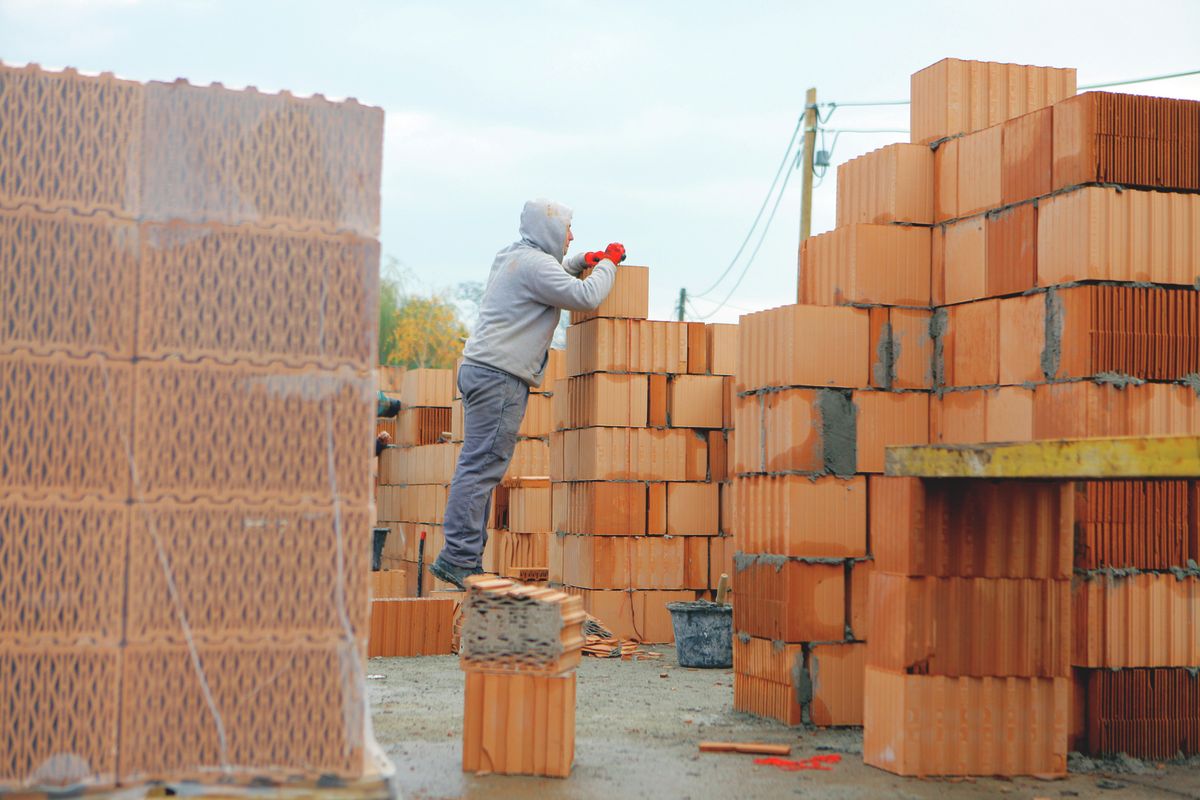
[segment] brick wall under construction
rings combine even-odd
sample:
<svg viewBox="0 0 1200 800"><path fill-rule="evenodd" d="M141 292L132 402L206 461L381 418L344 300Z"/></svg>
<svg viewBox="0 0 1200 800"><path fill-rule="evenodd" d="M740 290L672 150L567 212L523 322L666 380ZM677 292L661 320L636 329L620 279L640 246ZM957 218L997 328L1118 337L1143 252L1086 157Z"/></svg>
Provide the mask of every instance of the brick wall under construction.
<svg viewBox="0 0 1200 800"><path fill-rule="evenodd" d="M360 778L370 763L364 669L368 574L363 560L372 516L370 450L375 354L382 110L357 104L174 83L148 83L0 65L0 387L0 595L7 597L0 619L0 726L9 745L0 754L0 788L131 785L150 781Z"/></svg>
<svg viewBox="0 0 1200 800"><path fill-rule="evenodd" d="M733 465L738 572L735 606L735 707L794 723L804 716L822 725L864 721L866 762L902 774L1031 774L1065 772L1067 746L1159 758L1196 751L1194 703L1197 628L1187 616L1196 584L1196 481L1124 481L1051 484L928 482L883 476L885 445L1200 433L1200 252L1195 243L1200 224L1200 103L1074 91L1074 71L947 60L913 75L913 143L888 146L839 167L837 228L802 244L796 305L742 317ZM948 737L937 720L966 715L981 724ZM1003 719L1016 738L982 722Z"/></svg>

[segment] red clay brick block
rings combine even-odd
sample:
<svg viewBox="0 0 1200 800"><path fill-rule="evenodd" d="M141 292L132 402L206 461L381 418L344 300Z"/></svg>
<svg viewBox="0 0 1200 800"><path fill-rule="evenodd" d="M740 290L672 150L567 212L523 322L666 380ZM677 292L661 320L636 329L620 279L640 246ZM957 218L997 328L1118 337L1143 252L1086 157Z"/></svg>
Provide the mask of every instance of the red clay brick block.
<svg viewBox="0 0 1200 800"><path fill-rule="evenodd" d="M738 392L774 387L804 386L815 387L832 386L852 388L867 386L870 360L869 347L869 313L863 309L793 305L781 307L742 316L739 326L739 363L736 384ZM821 342L824 346L814 347L813 342Z"/></svg>
<svg viewBox="0 0 1200 800"><path fill-rule="evenodd" d="M813 724L821 726L862 726L863 720L864 678L867 650L867 644L860 642L813 645L809 654L808 669L812 690L812 700L810 706L810 719Z"/></svg>
<svg viewBox="0 0 1200 800"><path fill-rule="evenodd" d="M570 321L572 325L596 318L611 318L644 320L648 317L649 268L641 266L622 266L617 267L613 287L609 294L594 311L570 311ZM581 277L586 277L590 270L585 270Z"/></svg>
<svg viewBox="0 0 1200 800"><path fill-rule="evenodd" d="M1193 235L1200 223L1200 195L1123 190L1100 187L1086 187L1051 197L1038 205L1037 278L1039 285L1047 286L1081 280L1137 281L1192 286L1200 279L1200 244Z"/></svg>
<svg viewBox="0 0 1200 800"><path fill-rule="evenodd" d="M930 480L873 476L869 480L870 504L869 508L870 534L876 569L889 573L948 577L1069 578L1073 570L1074 500L1070 488L1032 481Z"/></svg>
<svg viewBox="0 0 1200 800"><path fill-rule="evenodd" d="M933 153L928 147L900 143L884 147L844 163L837 169L837 227L860 223L881 224L902 222L927 225L933 223Z"/></svg>
<svg viewBox="0 0 1200 800"><path fill-rule="evenodd" d="M855 391L853 395L857 436L857 472L883 472L886 446L929 444L929 395L922 392L897 393L877 391Z"/></svg>
<svg viewBox="0 0 1200 800"><path fill-rule="evenodd" d="M734 523L742 550L749 552L794 556L827 557L864 557L867 553L867 481L864 475L843 479L830 476L814 479L803 476L785 475L776 477L760 476L741 478L734 483Z"/></svg>
<svg viewBox="0 0 1200 800"><path fill-rule="evenodd" d="M875 572L871 579L867 658L869 665L899 673L959 676L1069 677L1070 582L1066 580L914 577Z"/></svg>
<svg viewBox="0 0 1200 800"><path fill-rule="evenodd" d="M944 262L942 278L944 302L948 304L958 303L985 297L987 293L987 242L984 216L977 216L947 225L944 234Z"/></svg>
<svg viewBox="0 0 1200 800"><path fill-rule="evenodd" d="M734 630L759 637L788 642L817 641L838 641L845 637L845 570L841 563L808 563L775 556L759 556L739 554L735 557L736 578L739 588L734 607Z"/></svg>
<svg viewBox="0 0 1200 800"><path fill-rule="evenodd" d="M1107 567L1159 570L1186 566L1188 558L1194 558L1189 542L1197 511L1194 484L1181 480L1113 480L1080 482L1075 485L1076 529L1075 563L1077 568L1089 570Z"/></svg>
<svg viewBox="0 0 1200 800"><path fill-rule="evenodd" d="M1194 576L1179 577L1161 573L1145 573L1122 577L1099 574L1077 582L1073 589L1073 631L1072 662L1074 666L1100 668L1177 666L1182 667L1200 667L1200 630L1196 622L1196 609L1200 603L1200 580Z"/></svg>
<svg viewBox="0 0 1200 800"><path fill-rule="evenodd" d="M1005 122L1002 127L1002 156L1001 189L1002 200L1005 205L1048 195L1052 189L1051 177L1053 158L1052 136L1053 132L1053 107L1046 107Z"/></svg>
<svg viewBox="0 0 1200 800"><path fill-rule="evenodd" d="M851 224L804 240L800 252L798 302L825 306L860 303L918 306L929 305L931 257L929 228L916 226Z"/></svg>
<svg viewBox="0 0 1200 800"><path fill-rule="evenodd" d="M986 274L985 285L988 296L1008 295L1027 291L1037 286L1037 219L1038 207L1033 204L1024 204L988 214L985 223L986 253Z"/></svg>
<svg viewBox="0 0 1200 800"><path fill-rule="evenodd" d="M576 675L574 671L561 675L498 674L471 670L465 673L463 749L463 771L468 772L545 776L567 778L573 766L575 733Z"/></svg>
<svg viewBox="0 0 1200 800"><path fill-rule="evenodd" d="M1082 706L1086 714L1087 752L1096 755L1114 755L1121 753L1137 758L1161 761L1175 758L1178 754L1195 755L1200 747L1200 678L1191 670L1176 668L1149 669L1097 670L1084 672L1086 685Z"/></svg>
<svg viewBox="0 0 1200 800"><path fill-rule="evenodd" d="M368 656L418 656L450 654L454 652L451 646L454 620L459 604L456 600L398 598L371 600L370 634Z"/></svg>
<svg viewBox="0 0 1200 800"><path fill-rule="evenodd" d="M868 666L865 671L864 726L864 763L904 776L1065 775L1066 768L1070 678L962 677L906 675Z"/></svg>
<svg viewBox="0 0 1200 800"><path fill-rule="evenodd" d="M947 58L911 75L911 139L912 143L929 144L941 139L975 131L992 126L1074 95L1076 88L1076 70L952 59Z"/></svg>
<svg viewBox="0 0 1200 800"><path fill-rule="evenodd" d="M1002 163L1002 125L995 125L963 137L959 140L958 163L957 217L966 217L999 207L1002 203L1001 181Z"/></svg>
<svg viewBox="0 0 1200 800"><path fill-rule="evenodd" d="M983 300L946 308L946 321L942 336L943 384L949 387L992 386L999 384L1000 300Z"/></svg>
<svg viewBox="0 0 1200 800"><path fill-rule="evenodd" d="M803 711L800 700L803 684L808 678L802 645L779 643L741 633L734 636L734 709L774 719L789 725L801 724Z"/></svg>

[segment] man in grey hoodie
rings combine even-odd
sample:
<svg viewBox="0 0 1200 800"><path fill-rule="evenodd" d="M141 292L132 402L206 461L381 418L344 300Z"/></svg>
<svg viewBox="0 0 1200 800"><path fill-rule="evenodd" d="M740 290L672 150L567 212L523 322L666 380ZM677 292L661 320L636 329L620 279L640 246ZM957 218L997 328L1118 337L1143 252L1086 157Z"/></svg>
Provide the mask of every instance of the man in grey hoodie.
<svg viewBox="0 0 1200 800"><path fill-rule="evenodd" d="M570 208L544 200L527 201L521 215L520 240L498 252L493 263L474 331L466 344L457 382L463 401L465 436L452 482L444 517L444 547L429 570L438 579L462 587L466 576L480 573L491 494L506 472L514 451L530 388L541 385L552 338L563 310L594 310L609 294L615 278L615 264L624 259L624 247L612 243L607 250L565 258L572 237ZM578 277L586 266L595 267L584 280Z"/></svg>

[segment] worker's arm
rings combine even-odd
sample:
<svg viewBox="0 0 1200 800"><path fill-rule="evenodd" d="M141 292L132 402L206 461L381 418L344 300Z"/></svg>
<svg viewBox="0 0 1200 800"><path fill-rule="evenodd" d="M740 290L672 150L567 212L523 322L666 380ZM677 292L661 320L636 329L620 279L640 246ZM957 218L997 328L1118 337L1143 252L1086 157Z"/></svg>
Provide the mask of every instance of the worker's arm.
<svg viewBox="0 0 1200 800"><path fill-rule="evenodd" d="M615 265L609 260L601 260L586 278L580 279L569 273L553 258L547 256L536 260L536 265L525 273L527 289L536 300L548 306L577 311L594 310L609 295L615 279Z"/></svg>
<svg viewBox="0 0 1200 800"><path fill-rule="evenodd" d="M586 253L577 253L564 259L562 266L570 275L576 277L586 268L585 257Z"/></svg>

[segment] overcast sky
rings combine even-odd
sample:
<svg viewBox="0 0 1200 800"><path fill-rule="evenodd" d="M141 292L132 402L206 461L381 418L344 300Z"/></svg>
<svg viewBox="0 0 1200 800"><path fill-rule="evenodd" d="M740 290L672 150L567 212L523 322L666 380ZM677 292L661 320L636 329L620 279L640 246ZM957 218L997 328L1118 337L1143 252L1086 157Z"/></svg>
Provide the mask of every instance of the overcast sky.
<svg viewBox="0 0 1200 800"><path fill-rule="evenodd" d="M315 2L271 0L0 0L0 60L116 73L136 80L172 79L357 98L386 109L381 248L415 274L427 292L485 278L496 250L515 239L520 206L529 197L548 196L575 208L575 247L588 250L622 240L632 262L651 266L651 315L668 318L682 285L694 293L707 289L731 261L762 202L801 111L806 87L817 86L821 102L908 99L910 74L945 56L1077 68L1080 85L1200 68L1200 1L988 2L614 2L567 0L532 2ZM791 181L757 258L727 306L710 319L733 322L741 312L794 302L800 178ZM908 128L908 107L838 109L826 124L829 128ZM905 133L842 133L832 151L834 165L886 144L908 140ZM832 170L814 193L814 234L834 224L835 174ZM1200 99L1200 76L1122 88L1127 91ZM694 307L708 314L741 272L741 261L727 280Z"/></svg>

